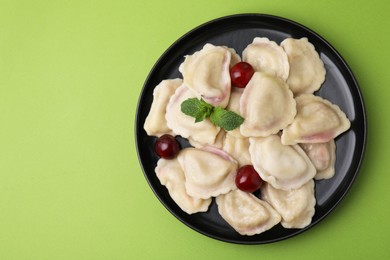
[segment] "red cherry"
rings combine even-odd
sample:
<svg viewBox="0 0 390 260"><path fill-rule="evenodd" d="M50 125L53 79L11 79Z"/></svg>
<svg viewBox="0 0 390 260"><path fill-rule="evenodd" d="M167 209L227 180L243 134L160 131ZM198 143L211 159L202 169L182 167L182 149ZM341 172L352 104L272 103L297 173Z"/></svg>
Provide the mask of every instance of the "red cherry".
<svg viewBox="0 0 390 260"><path fill-rule="evenodd" d="M248 63L246 62L240 62L236 64L230 69L230 75L232 84L240 88L244 88L247 84L253 75L254 74L254 70L252 66Z"/></svg>
<svg viewBox="0 0 390 260"><path fill-rule="evenodd" d="M180 150L179 144L173 136L168 134L164 134L166 135L163 135L157 139L154 145L154 149L157 155L165 159L173 159L177 155Z"/></svg>
<svg viewBox="0 0 390 260"><path fill-rule="evenodd" d="M262 186L263 182L263 181L252 165L246 165L241 167L238 171L236 176L235 181L237 188L243 191L251 193L257 190Z"/></svg>

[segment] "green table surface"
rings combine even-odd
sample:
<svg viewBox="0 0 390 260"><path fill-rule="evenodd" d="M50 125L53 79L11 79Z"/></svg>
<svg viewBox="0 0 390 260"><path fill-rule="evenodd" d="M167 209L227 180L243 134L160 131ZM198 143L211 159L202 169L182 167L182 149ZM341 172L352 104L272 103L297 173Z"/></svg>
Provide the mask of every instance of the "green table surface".
<svg viewBox="0 0 390 260"><path fill-rule="evenodd" d="M390 257L390 159L390 122L388 112L390 108L390 18L390 1L368 1L255 0L237 1L220 0L174 1L132 1L103 0L32 1L0 0L0 259L270 259L384 259ZM296 21L314 30L330 42L341 54L350 66L358 81L365 101L369 126L367 147L363 165L351 190L342 202L324 221L300 235L277 243L250 246L225 243L202 235L184 225L168 212L155 196L145 179L138 161L135 144L134 127L137 101L145 79L159 56L178 38L196 26L215 18L238 13L262 13L280 16Z"/></svg>

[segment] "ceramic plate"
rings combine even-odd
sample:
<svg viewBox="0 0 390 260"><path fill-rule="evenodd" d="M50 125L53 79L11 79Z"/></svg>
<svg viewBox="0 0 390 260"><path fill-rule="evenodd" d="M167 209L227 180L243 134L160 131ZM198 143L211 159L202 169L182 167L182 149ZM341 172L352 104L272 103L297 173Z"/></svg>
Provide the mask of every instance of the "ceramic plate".
<svg viewBox="0 0 390 260"><path fill-rule="evenodd" d="M358 85L350 69L342 57L328 42L316 33L306 27L295 22L284 18L260 14L239 14L220 18L203 24L184 35L165 51L155 65L146 80L140 95L137 111L135 127L136 142L139 160L149 185L161 202L176 218L193 229L209 237L228 242L244 244L260 244L274 242L294 236L308 230L322 220L337 206L348 191L356 178L363 156L366 140L366 119L363 101ZM320 90L314 94L324 97L337 105L345 112L351 123L351 129L336 139L337 155L335 176L328 180L316 181L316 201L315 214L310 225L302 229L285 229L280 224L261 234L250 236L243 236L239 234L224 221L219 214L215 201L215 199L207 212L188 215L179 208L170 197L166 188L161 185L154 172L158 159L153 150L155 138L147 135L143 128L145 119L149 112L153 98L153 89L164 79L181 78L178 68L183 61L185 56L201 49L204 44L224 45L235 49L237 53L241 54L244 48L251 43L254 37L266 37L278 43L288 37L297 38L306 37L315 47L325 65L326 71L326 79ZM183 148L189 145L186 139L178 138Z"/></svg>

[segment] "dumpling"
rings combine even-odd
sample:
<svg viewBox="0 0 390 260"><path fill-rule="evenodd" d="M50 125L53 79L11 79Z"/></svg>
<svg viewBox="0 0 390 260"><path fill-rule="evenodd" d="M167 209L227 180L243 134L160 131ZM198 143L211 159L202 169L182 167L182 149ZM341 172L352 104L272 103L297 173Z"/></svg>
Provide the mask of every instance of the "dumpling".
<svg viewBox="0 0 390 260"><path fill-rule="evenodd" d="M288 228L303 228L309 225L315 212L315 206L316 202L314 188L314 180L309 180L308 182L298 189L286 190L275 189L273 186L265 182L261 189L261 198L266 201L280 214L282 218L281 223L283 227Z"/></svg>
<svg viewBox="0 0 390 260"><path fill-rule="evenodd" d="M244 192L238 189L219 196L216 199L218 210L223 219L239 233L242 235L252 235L259 234L270 229L281 221L281 216L266 202L261 200L250 193Z"/></svg>
<svg viewBox="0 0 390 260"><path fill-rule="evenodd" d="M264 138L249 138L250 143L249 150L251 156L252 164L263 180L269 183L275 188L284 190L297 189L299 188L315 176L316 170L311 161L299 145L288 146L282 144L279 135L272 135Z"/></svg>
<svg viewBox="0 0 390 260"><path fill-rule="evenodd" d="M185 85L181 85L176 91L174 95L170 99L169 103L168 103L165 116L168 127L172 130L175 135L180 135L185 138L190 138L199 143L204 144L213 144L217 135L220 130L220 128L216 126L208 119L195 123L195 119L192 117L184 114L181 110L181 103L189 98L194 98L195 96L190 89L188 89Z"/></svg>
<svg viewBox="0 0 390 260"><path fill-rule="evenodd" d="M278 77L279 77L285 81L287 80L289 73L289 64L287 56L283 48L279 46L276 42L272 41L265 37L256 37L251 44L246 47L243 52L243 61L247 62L251 64L255 71L264 72L269 73Z"/></svg>
<svg viewBox="0 0 390 260"><path fill-rule="evenodd" d="M283 129L282 139L282 143L286 145L290 145L298 143L323 143L328 142L336 137L350 128L350 122L343 111L336 105L318 96L315 96L311 94L304 94L296 97L297 107L297 114L292 124Z"/></svg>
<svg viewBox="0 0 390 260"><path fill-rule="evenodd" d="M204 45L203 49L185 57L185 61L180 65L179 70L183 76L184 84L188 86L197 96L198 98L202 98L207 102L215 106L220 106L224 108L228 105L231 90L230 67L232 60L235 62L239 58L233 49L221 46L216 46L209 44ZM235 58L232 59L232 54Z"/></svg>
<svg viewBox="0 0 390 260"><path fill-rule="evenodd" d="M186 191L185 186L185 177L182 169L176 158L171 160L161 159L158 161L157 166L155 170L156 174L162 185L166 186L171 197L180 208L185 212L189 214L200 212L204 212L208 210L208 208L212 201L211 199L200 199L189 196Z"/></svg>
<svg viewBox="0 0 390 260"><path fill-rule="evenodd" d="M226 193L236 188L235 179L237 168L237 162L225 152L212 146L208 147L205 147L201 149L191 148L185 148L178 154L177 158L184 172L186 181L185 184L186 190L189 195L198 198L206 199Z"/></svg>
<svg viewBox="0 0 390 260"><path fill-rule="evenodd" d="M230 134L230 132L225 135L224 144L222 149L232 156L238 163L238 167L241 167L245 165L252 164L250 155L249 150L249 138L238 138Z"/></svg>
<svg viewBox="0 0 390 260"><path fill-rule="evenodd" d="M287 82L294 94L297 95L304 93L313 93L320 88L325 79L325 75L326 73L323 61L320 58L313 45L309 42L307 38L296 39L290 38L286 38L281 44L287 54L290 67L289 78L288 76Z"/></svg>
<svg viewBox="0 0 390 260"><path fill-rule="evenodd" d="M160 136L171 132L171 129L167 125L165 118L166 108L170 97L174 94L176 89L182 84L182 79L170 79L168 80L164 80L154 88L153 94L153 101L148 115L146 119L144 124L144 128L146 132L149 136Z"/></svg>
<svg viewBox="0 0 390 260"><path fill-rule="evenodd" d="M329 179L333 177L335 173L336 148L335 142L336 141L332 140L326 143L306 143L299 144L303 149L310 159L315 167L317 172L314 178L317 180L324 179Z"/></svg>
<svg viewBox="0 0 390 260"><path fill-rule="evenodd" d="M227 133L225 130L221 129L217 135L215 139L214 143L210 144L203 144L205 143L194 141L190 136L188 139L190 145L196 148L202 148L206 146L211 146L215 147L219 149L222 149L226 133Z"/></svg>
<svg viewBox="0 0 390 260"><path fill-rule="evenodd" d="M240 127L240 131L243 136L252 137L267 136L271 134L275 134L292 122L296 113L296 104L291 91L283 80L274 76L265 73L255 72L251 79L245 88L240 100L240 113L245 119L243 123Z"/></svg>

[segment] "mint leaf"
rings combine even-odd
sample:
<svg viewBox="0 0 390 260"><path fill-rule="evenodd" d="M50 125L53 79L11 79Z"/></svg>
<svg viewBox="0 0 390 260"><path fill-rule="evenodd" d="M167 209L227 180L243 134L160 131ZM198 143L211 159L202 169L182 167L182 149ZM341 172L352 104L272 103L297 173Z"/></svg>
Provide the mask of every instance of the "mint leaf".
<svg viewBox="0 0 390 260"><path fill-rule="evenodd" d="M226 130L226 131L230 131L233 130L238 127L244 122L244 118L237 114L232 111L226 110L220 107L215 107L212 114L210 116L210 120L216 125Z"/></svg>
<svg viewBox="0 0 390 260"><path fill-rule="evenodd" d="M189 116L196 117L196 116L199 111L200 100L199 100L196 98L191 98L182 102L181 107L181 111L185 114Z"/></svg>
<svg viewBox="0 0 390 260"><path fill-rule="evenodd" d="M181 107L181 111L185 114L187 115L195 118L195 122L199 122L210 116L213 110L213 106L209 104L203 100L202 99L200 100L196 98L191 98L182 102Z"/></svg>

